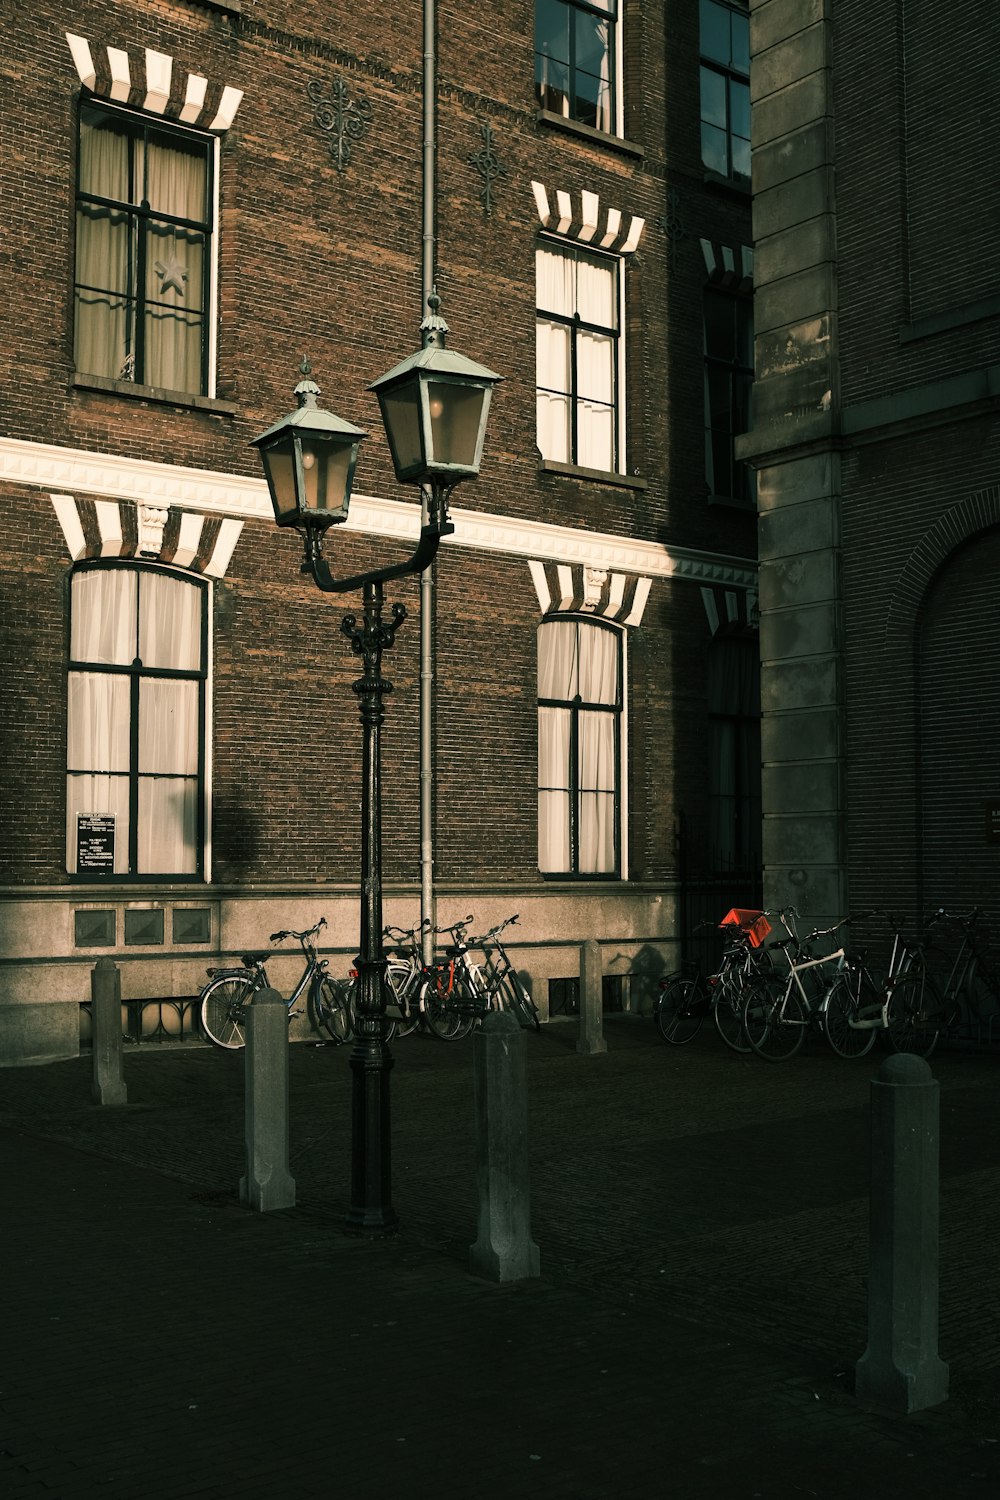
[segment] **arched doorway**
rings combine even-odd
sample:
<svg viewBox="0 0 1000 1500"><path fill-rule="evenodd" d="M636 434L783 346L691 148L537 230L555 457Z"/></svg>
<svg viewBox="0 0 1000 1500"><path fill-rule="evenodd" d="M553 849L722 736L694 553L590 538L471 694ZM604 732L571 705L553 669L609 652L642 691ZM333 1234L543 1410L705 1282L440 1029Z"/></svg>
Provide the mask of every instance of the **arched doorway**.
<svg viewBox="0 0 1000 1500"><path fill-rule="evenodd" d="M925 912L939 906L962 911L978 903L1000 920L1000 829L993 820L1000 821L1000 527L972 537L946 561L927 590L917 624L917 686L919 773L919 817L922 902Z"/></svg>

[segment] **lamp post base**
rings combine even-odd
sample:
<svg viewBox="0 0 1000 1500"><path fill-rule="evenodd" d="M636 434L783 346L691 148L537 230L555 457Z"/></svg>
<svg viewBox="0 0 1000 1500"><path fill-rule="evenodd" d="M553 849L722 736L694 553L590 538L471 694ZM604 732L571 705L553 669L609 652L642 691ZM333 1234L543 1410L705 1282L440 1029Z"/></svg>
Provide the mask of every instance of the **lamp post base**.
<svg viewBox="0 0 1000 1500"><path fill-rule="evenodd" d="M391 1202L390 1074L394 1061L382 1036L368 1037L359 1036L350 1058L352 1074L352 1179L351 1204L345 1224L345 1234L372 1238L390 1237L398 1231L399 1221Z"/></svg>

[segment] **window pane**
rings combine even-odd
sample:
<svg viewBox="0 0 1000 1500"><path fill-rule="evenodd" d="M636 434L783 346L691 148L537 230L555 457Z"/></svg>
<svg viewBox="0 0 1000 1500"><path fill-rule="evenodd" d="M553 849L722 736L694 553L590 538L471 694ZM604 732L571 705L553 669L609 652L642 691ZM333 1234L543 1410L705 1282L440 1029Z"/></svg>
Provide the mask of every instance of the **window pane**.
<svg viewBox="0 0 1000 1500"><path fill-rule="evenodd" d="M727 125L727 81L724 75L707 68L701 68L701 118L704 123L712 125L724 131Z"/></svg>
<svg viewBox="0 0 1000 1500"><path fill-rule="evenodd" d="M80 189L83 193L124 203L129 202L129 149L128 132L122 119L85 108L81 110L80 127L79 174Z"/></svg>
<svg viewBox="0 0 1000 1500"><path fill-rule="evenodd" d="M93 568L75 574L72 581L71 628L70 656L73 660L110 665L131 665L136 653L136 620L137 574L131 569Z"/></svg>
<svg viewBox="0 0 1000 1500"><path fill-rule="evenodd" d="M732 170L734 175L749 178L751 174L751 145L749 140L745 140L735 135L732 139Z"/></svg>
<svg viewBox="0 0 1000 1500"><path fill-rule="evenodd" d="M579 716L579 750L578 783L582 791L614 791L616 786L616 760L615 753L614 716L610 713L591 713L581 712Z"/></svg>
<svg viewBox="0 0 1000 1500"><path fill-rule="evenodd" d="M721 293L709 290L705 292L704 304L706 353L713 358L732 362L735 357L735 315L736 299Z"/></svg>
<svg viewBox="0 0 1000 1500"><path fill-rule="evenodd" d="M569 873L571 868L570 837L570 798L568 793L543 791L539 793L538 808L538 833L539 867L542 872Z"/></svg>
<svg viewBox="0 0 1000 1500"><path fill-rule="evenodd" d="M202 589L198 586L170 575L150 572L142 574L140 595L139 636L139 657L145 668L197 671L201 668Z"/></svg>
<svg viewBox="0 0 1000 1500"><path fill-rule="evenodd" d="M570 58L569 28L570 24L569 7L560 0L536 0L535 13L535 49L541 59L550 58L568 65Z"/></svg>
<svg viewBox="0 0 1000 1500"><path fill-rule="evenodd" d="M199 687L198 681L166 679L143 679L140 684L139 711L139 772L180 773L196 774L198 769Z"/></svg>
<svg viewBox="0 0 1000 1500"><path fill-rule="evenodd" d="M539 747L538 786L543 789L569 789L571 783L570 766L571 711L567 709L540 707L538 713Z"/></svg>
<svg viewBox="0 0 1000 1500"><path fill-rule="evenodd" d="M597 703L615 705L618 701L618 669L620 640L615 631L597 626L581 624L579 628L580 636L580 697L586 703Z"/></svg>
<svg viewBox="0 0 1000 1500"><path fill-rule="evenodd" d="M579 869L582 874L613 873L615 869L615 799L613 794L588 792L582 795L580 801L579 852Z"/></svg>
<svg viewBox="0 0 1000 1500"><path fill-rule="evenodd" d="M594 261L580 257L577 282L577 310L582 320L612 330L617 328L616 270L614 261Z"/></svg>
<svg viewBox="0 0 1000 1500"><path fill-rule="evenodd" d="M731 54L730 31L730 13L727 8L710 0L701 0L700 9L700 48L701 54L725 65L729 63Z"/></svg>
<svg viewBox="0 0 1000 1500"><path fill-rule="evenodd" d="M571 330L568 325L554 323L539 317L536 327L536 384L541 388L569 394L571 387Z"/></svg>
<svg viewBox="0 0 1000 1500"><path fill-rule="evenodd" d="M734 80L729 80L729 90L730 128L733 133L749 142L751 132L750 127L750 91L747 85Z"/></svg>
<svg viewBox="0 0 1000 1500"><path fill-rule="evenodd" d="M568 701L576 696L578 689L578 627L576 621L549 621L538 628L538 693L540 698Z"/></svg>
<svg viewBox="0 0 1000 1500"><path fill-rule="evenodd" d="M549 312L566 317L572 317L575 311L575 293L576 271L574 258L567 254L540 248L536 252L536 304L539 311Z"/></svg>
<svg viewBox="0 0 1000 1500"><path fill-rule="evenodd" d="M201 311L203 307L203 278L205 251L205 237L201 232L153 222L148 229L145 296L169 307L183 308L189 311Z"/></svg>
<svg viewBox="0 0 1000 1500"><path fill-rule="evenodd" d="M735 70L748 76L750 69L749 16L732 13L731 17L732 27L732 65Z"/></svg>
<svg viewBox="0 0 1000 1500"><path fill-rule="evenodd" d="M582 400L578 403L577 424L577 450L574 461L582 467L610 472L616 469L614 408L608 406Z"/></svg>
<svg viewBox="0 0 1000 1500"><path fill-rule="evenodd" d="M702 124L702 160L705 167L724 176L729 175L728 152L728 144L726 132L708 125Z"/></svg>
<svg viewBox="0 0 1000 1500"><path fill-rule="evenodd" d="M569 463L571 458L571 399L567 396L559 396L539 390L536 394L536 410L537 446L544 460L557 463Z"/></svg>
<svg viewBox="0 0 1000 1500"><path fill-rule="evenodd" d="M616 342L608 337L581 330L577 343L577 371L578 393L581 397L608 404L612 403L614 391L614 375L613 362Z"/></svg>
<svg viewBox="0 0 1000 1500"><path fill-rule="evenodd" d="M152 211L205 224L208 218L207 203L207 156L206 147L177 135L157 135L151 132L146 157L146 196Z"/></svg>
<svg viewBox="0 0 1000 1500"><path fill-rule="evenodd" d="M97 814L115 817L114 874L128 874L129 832L129 782L127 776L98 775L68 775L67 779L66 802L66 863L69 874L77 873L77 817Z"/></svg>
<svg viewBox="0 0 1000 1500"><path fill-rule="evenodd" d="M130 755L130 681L128 676L110 673L71 672L68 679L67 734L67 769L74 771L128 771Z"/></svg>
<svg viewBox="0 0 1000 1500"><path fill-rule="evenodd" d="M154 873L186 875L195 874L197 870L196 836L197 832L198 786L197 779L158 778L140 777L138 794L138 874Z"/></svg>

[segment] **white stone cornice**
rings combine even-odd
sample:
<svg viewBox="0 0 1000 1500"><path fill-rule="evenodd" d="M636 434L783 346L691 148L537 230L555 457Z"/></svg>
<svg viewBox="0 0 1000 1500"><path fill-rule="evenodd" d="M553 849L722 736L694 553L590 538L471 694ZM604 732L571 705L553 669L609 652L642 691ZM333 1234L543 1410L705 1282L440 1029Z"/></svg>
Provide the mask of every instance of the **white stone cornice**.
<svg viewBox="0 0 1000 1500"><path fill-rule="evenodd" d="M0 437L0 479L64 495L88 495L248 520L270 520L273 516L264 479L144 461L133 457L100 454ZM752 559L663 545L656 542L456 508L452 515L457 529L446 545L567 563L576 562L616 572L730 585L736 588L756 588L757 570ZM416 540L420 527L420 510L416 504L354 493L346 529L404 541Z"/></svg>

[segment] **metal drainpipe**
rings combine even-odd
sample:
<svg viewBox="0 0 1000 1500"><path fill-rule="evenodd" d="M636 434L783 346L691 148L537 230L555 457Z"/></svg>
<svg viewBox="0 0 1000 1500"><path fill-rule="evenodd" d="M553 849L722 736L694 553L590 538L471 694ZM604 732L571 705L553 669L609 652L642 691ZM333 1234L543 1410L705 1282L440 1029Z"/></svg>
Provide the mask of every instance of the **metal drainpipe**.
<svg viewBox="0 0 1000 1500"><path fill-rule="evenodd" d="M431 928L437 925L434 885L433 830L434 796L433 756L434 738L434 620L435 604L434 567L432 563L420 576L420 840L421 918ZM422 192L421 321L427 310L427 300L434 287L436 276L435 212L436 62L436 0L423 0L423 121ZM423 956L425 964L433 961L434 935L428 930L423 937ZM428 492L425 488L422 500L422 520L427 523L429 511Z"/></svg>

